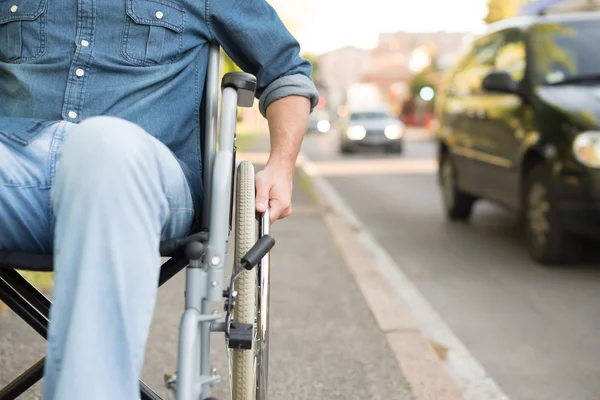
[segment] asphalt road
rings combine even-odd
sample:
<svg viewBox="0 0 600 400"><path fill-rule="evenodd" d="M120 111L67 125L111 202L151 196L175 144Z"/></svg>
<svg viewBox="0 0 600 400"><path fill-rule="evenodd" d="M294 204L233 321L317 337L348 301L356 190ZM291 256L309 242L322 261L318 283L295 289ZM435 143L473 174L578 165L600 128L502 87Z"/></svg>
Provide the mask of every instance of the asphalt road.
<svg viewBox="0 0 600 400"><path fill-rule="evenodd" d="M567 268L548 268L537 265L528 259L515 215L489 203L481 202L477 205L472 219L469 224L447 222L444 217L435 174L435 144L419 132L411 131L408 135L404 154L400 155L371 152L340 156L335 131L323 136L311 135L304 142L304 152L407 275L479 362L512 400L600 400L600 263L594 260L584 265Z"/></svg>

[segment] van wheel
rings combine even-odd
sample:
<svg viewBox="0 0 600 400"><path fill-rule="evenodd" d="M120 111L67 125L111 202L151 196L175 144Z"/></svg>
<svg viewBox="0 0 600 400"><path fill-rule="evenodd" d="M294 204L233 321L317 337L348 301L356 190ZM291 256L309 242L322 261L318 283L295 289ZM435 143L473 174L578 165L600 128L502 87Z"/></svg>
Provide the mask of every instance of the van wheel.
<svg viewBox="0 0 600 400"><path fill-rule="evenodd" d="M340 153L343 154L349 154L354 153L354 148L353 150L350 146L342 144L340 147Z"/></svg>
<svg viewBox="0 0 600 400"><path fill-rule="evenodd" d="M528 251L532 259L542 264L549 265L562 265L575 263L581 260L583 245L581 241L565 232L563 228L560 214L558 208L556 198L551 189L549 172L544 165L540 164L533 167L526 177L523 186L523 217Z"/></svg>
<svg viewBox="0 0 600 400"><path fill-rule="evenodd" d="M385 150L389 153L394 153L399 154L403 153L403 147L402 143L394 143L386 146Z"/></svg>
<svg viewBox="0 0 600 400"><path fill-rule="evenodd" d="M443 157L440 167L440 176L444 207L448 218L452 220L467 220L471 213L476 198L458 189L456 181L456 171L452 162L450 155L446 153Z"/></svg>

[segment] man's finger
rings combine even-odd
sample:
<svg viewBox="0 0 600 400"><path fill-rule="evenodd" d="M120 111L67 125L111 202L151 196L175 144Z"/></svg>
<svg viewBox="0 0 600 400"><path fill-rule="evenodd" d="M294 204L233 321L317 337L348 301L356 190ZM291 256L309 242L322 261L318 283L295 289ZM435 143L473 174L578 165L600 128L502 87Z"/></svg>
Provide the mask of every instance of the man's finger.
<svg viewBox="0 0 600 400"><path fill-rule="evenodd" d="M285 211L285 207L284 206L279 200L275 199L271 199L269 204L270 206L270 222L273 223L281 217L283 212Z"/></svg>
<svg viewBox="0 0 600 400"><path fill-rule="evenodd" d="M290 205L283 211L279 218L281 219L289 217L292 213L292 206Z"/></svg>

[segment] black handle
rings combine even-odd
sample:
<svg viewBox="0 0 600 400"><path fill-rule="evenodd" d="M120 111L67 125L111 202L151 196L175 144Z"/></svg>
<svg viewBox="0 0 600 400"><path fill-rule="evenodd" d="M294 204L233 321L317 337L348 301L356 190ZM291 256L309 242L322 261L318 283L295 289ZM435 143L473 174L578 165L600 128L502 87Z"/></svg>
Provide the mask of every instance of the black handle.
<svg viewBox="0 0 600 400"><path fill-rule="evenodd" d="M241 260L243 266L246 270L250 270L255 267L266 254L274 247L275 243L275 239L271 236L267 234L261 237L257 242L246 254Z"/></svg>

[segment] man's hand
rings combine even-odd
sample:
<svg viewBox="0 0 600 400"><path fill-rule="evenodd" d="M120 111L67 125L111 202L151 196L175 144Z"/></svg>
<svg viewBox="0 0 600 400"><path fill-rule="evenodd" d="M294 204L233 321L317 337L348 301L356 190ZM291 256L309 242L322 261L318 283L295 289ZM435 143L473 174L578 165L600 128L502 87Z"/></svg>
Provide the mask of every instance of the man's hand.
<svg viewBox="0 0 600 400"><path fill-rule="evenodd" d="M270 209L270 222L273 223L278 219L282 219L288 217L292 211L291 199L292 195L293 179L293 170L286 166L271 164L267 164L263 170L259 171L256 175L256 210L259 212L265 212L268 206Z"/></svg>
<svg viewBox="0 0 600 400"><path fill-rule="evenodd" d="M290 215L292 211L291 202L294 171L296 161L307 126L310 109L310 103L308 99L300 96L289 96L274 101L266 110L267 118L269 125L271 140L271 150L269 160L265 168L256 174L256 211L263 212L270 206L270 217L271 223Z"/></svg>

